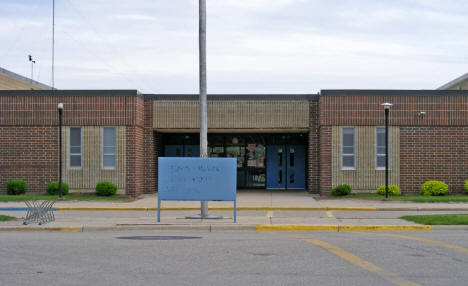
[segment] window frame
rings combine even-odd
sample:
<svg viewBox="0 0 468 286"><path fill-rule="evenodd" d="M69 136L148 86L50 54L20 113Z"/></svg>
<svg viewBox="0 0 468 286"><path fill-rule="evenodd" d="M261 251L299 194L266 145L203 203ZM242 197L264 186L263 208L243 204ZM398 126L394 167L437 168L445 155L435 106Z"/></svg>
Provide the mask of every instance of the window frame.
<svg viewBox="0 0 468 286"><path fill-rule="evenodd" d="M378 147L378 131L379 129L383 129L385 135L385 126L376 126L375 131L375 149L374 147L375 153L375 157L374 155L375 163L375 170L381 171L381 170L385 171L385 163L383 167L379 167L378 164L378 158L379 154L377 153ZM391 161L391 131L389 126L388 151L388 168L390 171ZM380 154L381 157L382 155L385 159L385 152L384 154Z"/></svg>
<svg viewBox="0 0 468 286"><path fill-rule="evenodd" d="M83 128L80 126L69 126L68 129L68 163L67 165L68 169L77 170L81 170L83 167ZM80 160L80 165L79 167L75 166L71 166L71 155L76 156L79 154L75 153L71 153L71 147L72 149L71 140L71 129L76 129L74 128L79 128L80 132L80 154L79 152Z"/></svg>
<svg viewBox="0 0 468 286"><path fill-rule="evenodd" d="M341 146L340 150L341 162L341 170L356 170L356 158L357 160L356 151L356 130L355 126L342 126L341 129L341 139L340 137L341 142L340 146ZM344 154L344 146L343 141L344 133L344 129L352 129L353 131L353 153L351 154ZM344 166L344 156L350 156L352 155L354 159L354 161L353 159L354 165L351 167Z"/></svg>
<svg viewBox="0 0 468 286"><path fill-rule="evenodd" d="M117 168L117 130L116 126L103 126L101 129L101 168L105 170L116 170ZM104 152L104 130L107 128L113 128L115 133L115 140L114 144L115 150L113 154L114 158L114 166L112 167L105 167L104 164L104 156L106 156L106 154ZM107 154L108 157L111 154Z"/></svg>

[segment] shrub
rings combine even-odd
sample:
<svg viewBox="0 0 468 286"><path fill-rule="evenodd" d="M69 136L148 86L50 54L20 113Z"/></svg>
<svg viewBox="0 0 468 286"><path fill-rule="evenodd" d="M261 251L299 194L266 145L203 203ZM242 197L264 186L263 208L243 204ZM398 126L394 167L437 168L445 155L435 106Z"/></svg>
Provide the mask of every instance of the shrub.
<svg viewBox="0 0 468 286"><path fill-rule="evenodd" d="M465 183L464 188L467 193L468 193L468 180L466 180Z"/></svg>
<svg viewBox="0 0 468 286"><path fill-rule="evenodd" d="M26 191L28 187L27 183L23 180L17 179L13 179L15 180L10 180L6 182L6 187L8 196L9 195L16 195L25 194Z"/></svg>
<svg viewBox="0 0 468 286"><path fill-rule="evenodd" d="M344 196L350 194L352 190L350 186L346 184L341 184L343 185L339 185L334 188L333 188L331 192L333 196Z"/></svg>
<svg viewBox="0 0 468 286"><path fill-rule="evenodd" d="M117 186L109 182L101 182L96 185L96 195L101 196L111 196L116 194L117 190Z"/></svg>
<svg viewBox="0 0 468 286"><path fill-rule="evenodd" d="M421 188L421 194L427 196L439 196L444 195L448 191L448 187L446 183L442 181L429 180L424 183Z"/></svg>
<svg viewBox="0 0 468 286"><path fill-rule="evenodd" d="M59 182L51 182L47 185L46 190L49 195L59 195ZM67 195L69 192L69 186L64 182L62 182L62 195Z"/></svg>
<svg viewBox="0 0 468 286"><path fill-rule="evenodd" d="M399 196L401 195L401 191L399 187L396 185L389 185L388 188L388 194L392 196ZM381 195L385 196L386 191L385 186L386 185L382 185L377 188L376 193L379 195Z"/></svg>

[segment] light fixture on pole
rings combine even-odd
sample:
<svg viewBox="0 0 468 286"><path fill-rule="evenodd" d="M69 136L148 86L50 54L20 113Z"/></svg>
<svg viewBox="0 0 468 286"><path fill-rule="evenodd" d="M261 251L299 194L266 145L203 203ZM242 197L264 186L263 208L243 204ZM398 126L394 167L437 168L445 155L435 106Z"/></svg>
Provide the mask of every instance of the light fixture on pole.
<svg viewBox="0 0 468 286"><path fill-rule="evenodd" d="M59 198L62 198L62 121L63 103L61 102L59 103L58 104L59 124Z"/></svg>
<svg viewBox="0 0 468 286"><path fill-rule="evenodd" d="M388 164L389 160L388 159L389 133L389 128L388 123L389 113L390 107L394 104L388 103L390 102L385 102L380 105L384 107L385 113L385 198L388 199Z"/></svg>

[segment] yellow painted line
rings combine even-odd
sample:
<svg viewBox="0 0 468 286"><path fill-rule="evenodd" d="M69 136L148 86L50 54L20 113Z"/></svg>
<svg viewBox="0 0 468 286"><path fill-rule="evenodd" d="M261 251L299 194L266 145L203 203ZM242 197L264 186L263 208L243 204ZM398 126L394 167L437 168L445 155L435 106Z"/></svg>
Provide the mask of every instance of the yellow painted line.
<svg viewBox="0 0 468 286"><path fill-rule="evenodd" d="M375 207L343 207L335 206L337 207L330 206L326 208L329 211L377 211L377 208Z"/></svg>
<svg viewBox="0 0 468 286"><path fill-rule="evenodd" d="M274 211L271 210L267 211L266 217L268 218L272 218L273 216L273 212Z"/></svg>
<svg viewBox="0 0 468 286"><path fill-rule="evenodd" d="M332 212L333 211L326 211L326 214L328 218L335 218Z"/></svg>
<svg viewBox="0 0 468 286"><path fill-rule="evenodd" d="M397 285L402 286L414 286L421 285L407 280L401 277L396 274L379 267L353 254L342 249L337 246L319 240L303 237L290 235L290 237L296 238L321 247L338 256L343 259L368 271L374 273L378 275L384 279L389 281Z"/></svg>
<svg viewBox="0 0 468 286"><path fill-rule="evenodd" d="M447 248L466 254L468 254L468 248L465 248L460 246L447 243L438 241L431 240L423 238L416 237L404 235L390 234L378 234L380 235L392 237L405 239L418 241L441 246Z"/></svg>
<svg viewBox="0 0 468 286"><path fill-rule="evenodd" d="M57 207L58 212L59 211L122 211L141 210L147 210L147 208L137 207Z"/></svg>
<svg viewBox="0 0 468 286"><path fill-rule="evenodd" d="M265 224L261 225L256 225L256 231L272 231L293 232L314 231L332 231L337 232L338 230L338 225L291 225L271 224Z"/></svg>
<svg viewBox="0 0 468 286"><path fill-rule="evenodd" d="M82 228L80 227L60 227L59 231L64 232L82 232Z"/></svg>

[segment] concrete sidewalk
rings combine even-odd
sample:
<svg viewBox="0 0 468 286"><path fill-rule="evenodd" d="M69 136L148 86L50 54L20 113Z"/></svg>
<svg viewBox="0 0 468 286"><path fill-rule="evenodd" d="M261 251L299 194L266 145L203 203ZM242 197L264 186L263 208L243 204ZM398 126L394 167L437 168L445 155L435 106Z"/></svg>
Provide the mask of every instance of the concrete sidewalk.
<svg viewBox="0 0 468 286"><path fill-rule="evenodd" d="M254 209L263 210L340 210L403 210L449 210L468 211L468 203L419 203L400 201L387 201L343 199L326 199L316 200L315 196L305 191L289 190L285 191L273 190L239 190L237 193L237 205L239 209L250 210ZM85 210L99 209L106 210L106 208L110 210L120 208L130 210L155 210L157 206L157 194L152 194L148 195L144 195L135 200L127 201L57 201L54 206L66 210L78 210L82 208ZM194 201L162 201L160 208L170 210L194 210L200 208L200 202ZM210 209L227 210L232 209L234 203L230 202L208 202ZM24 202L0 202L0 208L13 207L25 207Z"/></svg>
<svg viewBox="0 0 468 286"><path fill-rule="evenodd" d="M440 211L449 212L468 212L468 203L418 203L395 201L341 200L316 200L314 196L304 191L239 191L237 195L238 216L237 223L233 223L233 202L209 202L210 213L223 216L221 220L199 220L185 219L185 216L199 213L200 202L166 201L162 202L160 223L156 223L157 194L145 195L136 200L126 202L104 201L65 201L56 203L55 221L42 226L35 224L24 226L21 219L26 215L26 211L6 211L5 208L24 207L24 202L0 202L0 214L15 216L17 220L0 223L0 231L72 231L77 232L88 231L119 230L224 231L360 231L364 230L375 231L425 231L433 229L468 229L464 226L450 227L431 227L419 225L397 218L405 214L428 213Z"/></svg>

